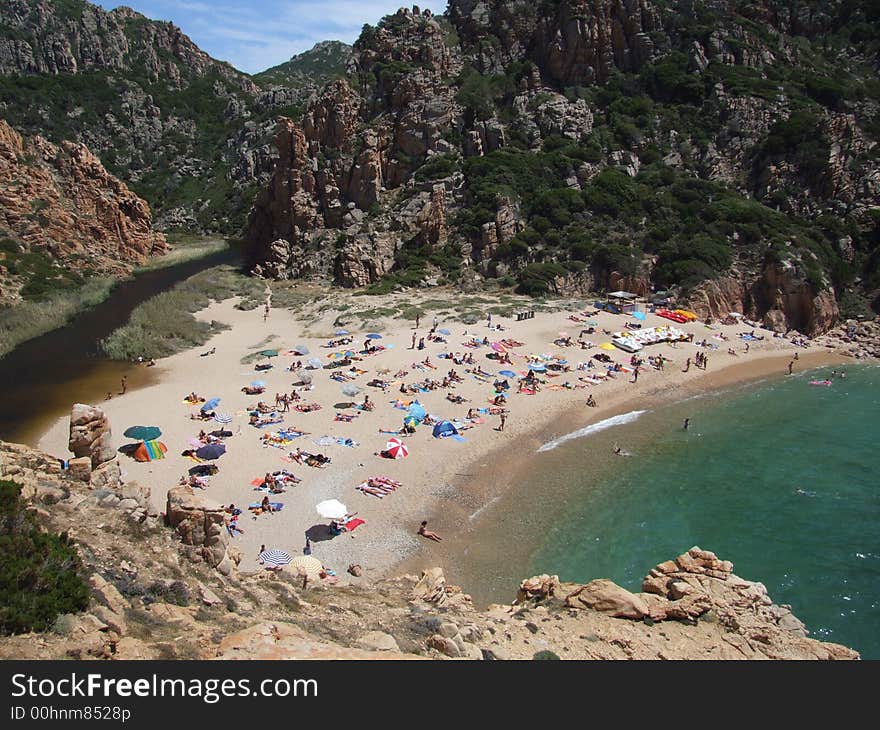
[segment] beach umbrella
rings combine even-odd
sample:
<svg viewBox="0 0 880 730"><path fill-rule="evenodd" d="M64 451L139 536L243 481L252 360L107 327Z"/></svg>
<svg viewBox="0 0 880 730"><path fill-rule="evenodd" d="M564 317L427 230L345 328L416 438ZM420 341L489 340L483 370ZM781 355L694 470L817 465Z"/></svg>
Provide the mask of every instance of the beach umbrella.
<svg viewBox="0 0 880 730"><path fill-rule="evenodd" d="M305 345L297 345L293 350L294 353L298 355L306 355L310 354L309 348Z"/></svg>
<svg viewBox="0 0 880 730"><path fill-rule="evenodd" d="M215 398L212 398L205 403L201 408L200 411L204 413L211 410L214 410L221 401L219 397Z"/></svg>
<svg viewBox="0 0 880 730"><path fill-rule="evenodd" d="M214 417L215 422L219 424L223 424L223 425L231 423L233 419L230 414L222 413L217 413Z"/></svg>
<svg viewBox="0 0 880 730"><path fill-rule="evenodd" d="M405 417L403 422L404 426L411 426L416 427L420 422L413 416L409 415Z"/></svg>
<svg viewBox="0 0 880 730"><path fill-rule="evenodd" d="M646 314L642 312L636 311L632 313L632 316L636 319L643 321L646 319Z"/></svg>
<svg viewBox="0 0 880 730"><path fill-rule="evenodd" d="M439 329L438 331L440 334L447 335L447 336L452 334L451 333L448 329Z"/></svg>
<svg viewBox="0 0 880 730"><path fill-rule="evenodd" d="M507 349L500 343L496 342L491 344L491 349L496 352L502 354L506 353Z"/></svg>
<svg viewBox="0 0 880 730"><path fill-rule="evenodd" d="M503 370L499 372L499 375L512 378L517 376L516 372L509 370Z"/></svg>
<svg viewBox="0 0 880 730"><path fill-rule="evenodd" d="M406 457L408 454L408 449L404 443L399 439L395 437L388 440L385 450L392 458L397 459Z"/></svg>
<svg viewBox="0 0 880 730"><path fill-rule="evenodd" d="M426 417L426 412L423 406L417 401L414 401L410 406L408 410L408 414L420 422Z"/></svg>
<svg viewBox="0 0 880 730"><path fill-rule="evenodd" d="M307 385L312 383L313 377L310 372L301 372L299 375L299 381L302 383Z"/></svg>
<svg viewBox="0 0 880 730"><path fill-rule="evenodd" d="M307 362L308 365L314 368L321 368L322 364L320 360L316 358L310 358Z"/></svg>
<svg viewBox="0 0 880 730"><path fill-rule="evenodd" d="M167 448L163 443L155 440L146 440L141 443L133 453L133 457L140 462L147 462L164 458Z"/></svg>
<svg viewBox="0 0 880 730"><path fill-rule="evenodd" d="M342 390L343 394L352 397L356 396L362 391L359 387L351 383L343 385Z"/></svg>
<svg viewBox="0 0 880 730"><path fill-rule="evenodd" d="M610 343L603 343L598 346L602 349L610 351L614 351L616 349L614 345Z"/></svg>
<svg viewBox="0 0 880 730"><path fill-rule="evenodd" d="M596 321L591 321L593 320L585 322L586 325L589 326L595 327L598 326L598 322Z"/></svg>
<svg viewBox="0 0 880 730"><path fill-rule="evenodd" d="M208 444L196 450L196 456L201 459L210 460L214 460L226 453L226 446L222 444Z"/></svg>
<svg viewBox="0 0 880 730"><path fill-rule="evenodd" d="M260 553L259 560L268 565L279 566L291 563L292 557L288 552L277 549L271 549Z"/></svg>
<svg viewBox="0 0 880 730"><path fill-rule="evenodd" d="M158 427L152 426L133 426L124 431L124 436L139 441L146 441L153 440L161 436L161 431Z"/></svg>
<svg viewBox="0 0 880 730"><path fill-rule="evenodd" d="M350 334L348 330L342 329L340 329L335 332L336 337L337 336L342 336Z"/></svg>
<svg viewBox="0 0 880 730"><path fill-rule="evenodd" d="M250 384L251 387L256 388L265 388L266 386L266 382L261 380L256 380L258 381L252 381Z"/></svg>
<svg viewBox="0 0 880 730"><path fill-rule="evenodd" d="M310 555L302 555L294 558L289 564L289 568L293 571L299 574L307 577L311 579L318 579L323 571L323 564L317 559Z"/></svg>
<svg viewBox="0 0 880 730"><path fill-rule="evenodd" d="M279 353L277 349L268 349L260 352L259 355L269 358L273 357L277 357Z"/></svg>
<svg viewBox="0 0 880 730"><path fill-rule="evenodd" d="M371 333L366 335L367 340L368 339L381 339L384 337L380 334L375 333Z"/></svg>
<svg viewBox="0 0 880 730"><path fill-rule="evenodd" d="M529 370L536 372L542 372L546 371L546 366L542 364L537 364L533 363L528 366Z"/></svg>
<svg viewBox="0 0 880 730"><path fill-rule="evenodd" d="M342 520L348 513L348 509L346 505L335 499L329 499L321 502L316 505L317 512L322 518L334 520Z"/></svg>

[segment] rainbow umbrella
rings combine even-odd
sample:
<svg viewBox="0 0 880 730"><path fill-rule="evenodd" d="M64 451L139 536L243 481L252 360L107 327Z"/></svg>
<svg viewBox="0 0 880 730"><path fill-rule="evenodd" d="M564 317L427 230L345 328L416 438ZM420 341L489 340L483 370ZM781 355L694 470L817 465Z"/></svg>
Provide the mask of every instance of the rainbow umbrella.
<svg viewBox="0 0 880 730"><path fill-rule="evenodd" d="M147 462L164 458L167 448L163 443L155 440L148 440L141 443L133 453L133 457L140 462Z"/></svg>

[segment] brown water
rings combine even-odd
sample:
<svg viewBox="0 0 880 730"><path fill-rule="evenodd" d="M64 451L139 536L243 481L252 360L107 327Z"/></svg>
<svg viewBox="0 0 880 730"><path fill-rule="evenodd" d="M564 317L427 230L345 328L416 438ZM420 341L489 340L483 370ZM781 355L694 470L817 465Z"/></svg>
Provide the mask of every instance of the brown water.
<svg viewBox="0 0 880 730"><path fill-rule="evenodd" d="M59 417L66 415L74 402L100 403L108 393L120 393L122 377L126 377L129 390L151 384L154 378L153 369L140 364L108 360L100 351L99 341L125 323L137 305L198 272L217 265L238 262L238 252L228 250L200 259L144 273L117 286L106 301L79 315L65 326L22 344L0 360L0 382L3 386L0 401L0 439L31 444Z"/></svg>

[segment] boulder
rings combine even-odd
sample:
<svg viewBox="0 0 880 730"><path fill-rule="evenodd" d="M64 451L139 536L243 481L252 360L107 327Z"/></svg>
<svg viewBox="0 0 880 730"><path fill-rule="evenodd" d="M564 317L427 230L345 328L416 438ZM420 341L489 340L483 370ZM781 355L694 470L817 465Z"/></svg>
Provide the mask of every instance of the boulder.
<svg viewBox="0 0 880 730"><path fill-rule="evenodd" d="M77 403L72 407L70 419L69 438L68 448L77 458L86 457L90 458L93 470L106 462L115 461L116 455L113 445L110 424L106 414L99 408L84 404Z"/></svg>
<svg viewBox="0 0 880 730"><path fill-rule="evenodd" d="M565 600L565 605L572 608L586 608L618 618L640 619L649 615L648 607L642 598L624 589L607 579L598 579L578 588L567 596Z"/></svg>

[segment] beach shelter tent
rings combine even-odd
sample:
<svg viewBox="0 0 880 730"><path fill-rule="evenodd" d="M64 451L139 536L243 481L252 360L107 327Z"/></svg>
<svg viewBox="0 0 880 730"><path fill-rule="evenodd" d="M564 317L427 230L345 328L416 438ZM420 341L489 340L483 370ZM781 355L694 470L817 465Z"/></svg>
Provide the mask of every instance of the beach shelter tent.
<svg viewBox="0 0 880 730"><path fill-rule="evenodd" d="M161 431L158 427L152 426L134 426L124 430L124 435L125 437L140 441L148 441L157 439L161 435Z"/></svg>
<svg viewBox="0 0 880 730"><path fill-rule="evenodd" d="M168 448L161 442L154 440L148 440L141 443L132 454L133 458L140 462L149 462L154 460L163 459Z"/></svg>
<svg viewBox="0 0 880 730"><path fill-rule="evenodd" d="M449 421L441 421L434 426L433 431L433 436L436 438L443 438L458 434L458 429Z"/></svg>

